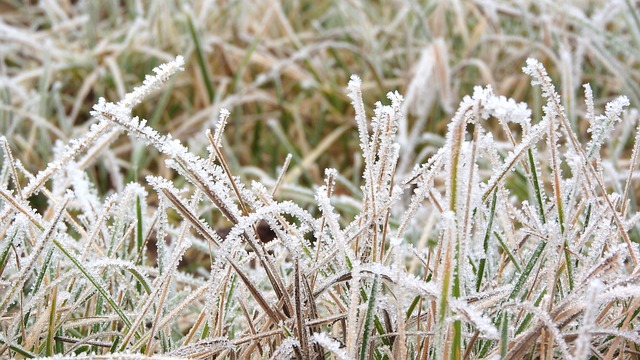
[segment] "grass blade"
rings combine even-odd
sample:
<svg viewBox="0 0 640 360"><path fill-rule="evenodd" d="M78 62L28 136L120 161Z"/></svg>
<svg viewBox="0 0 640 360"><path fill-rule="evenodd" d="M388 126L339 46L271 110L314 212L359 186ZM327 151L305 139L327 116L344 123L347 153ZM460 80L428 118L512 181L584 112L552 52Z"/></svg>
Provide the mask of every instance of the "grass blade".
<svg viewBox="0 0 640 360"><path fill-rule="evenodd" d="M86 267L79 262L77 258L68 251L66 247L57 240L53 238L53 242L56 246L80 271L85 277L96 289L107 301L112 308L121 319L128 330L131 326L131 322L120 307L111 296L109 293L100 283L88 270Z"/></svg>
<svg viewBox="0 0 640 360"><path fill-rule="evenodd" d="M547 243L545 240L541 240L534 252L527 263L524 270L520 275L510 294L508 298L512 300L516 298L522 287L525 282L541 256Z"/></svg>
<svg viewBox="0 0 640 360"><path fill-rule="evenodd" d="M493 222L494 217L497 198L497 189L496 189L493 196L492 200L491 207L489 214L489 219L487 224L487 228L483 242L483 246L484 254L480 261L477 274L476 291L480 291L481 286L484 273L485 266L488 249L488 243L490 236L492 232Z"/></svg>
<svg viewBox="0 0 640 360"><path fill-rule="evenodd" d="M359 358L361 360L365 360L369 349L371 349L369 342L369 338L375 310L376 298L378 290L379 275L375 275L373 281L370 294L368 298L367 309L363 326L363 332Z"/></svg>
<svg viewBox="0 0 640 360"><path fill-rule="evenodd" d="M508 330L508 316L505 310L504 312L503 310L501 319L500 348L500 357L503 358L506 356L508 348L509 335Z"/></svg>
<svg viewBox="0 0 640 360"><path fill-rule="evenodd" d="M193 41L195 48L196 55L201 74L203 78L204 84L206 88L209 102L213 101L215 94L212 81L209 72L206 59L201 46L199 37L196 30L191 16L187 16L187 23L189 28L189 32Z"/></svg>

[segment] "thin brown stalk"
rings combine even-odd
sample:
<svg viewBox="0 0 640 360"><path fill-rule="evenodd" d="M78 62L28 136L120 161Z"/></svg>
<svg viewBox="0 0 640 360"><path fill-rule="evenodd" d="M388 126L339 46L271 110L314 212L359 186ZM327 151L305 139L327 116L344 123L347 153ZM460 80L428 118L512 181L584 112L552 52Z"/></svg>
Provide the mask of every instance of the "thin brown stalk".
<svg viewBox="0 0 640 360"><path fill-rule="evenodd" d="M285 317L276 310L272 309L267 300L263 296L250 279L232 260L228 259L230 265L232 266L254 298L263 310L275 324L281 320L285 320Z"/></svg>
<svg viewBox="0 0 640 360"><path fill-rule="evenodd" d="M469 169L469 173L467 181L467 185L465 203L464 212L463 229L462 236L467 238L471 222L471 199L473 188L474 181L473 180L475 173L476 156L477 146L478 139L480 126L475 126L473 137L471 144L472 147L471 150L470 158L468 162ZM476 119L480 118L479 114L475 114Z"/></svg>
<svg viewBox="0 0 640 360"><path fill-rule="evenodd" d="M247 310L243 300L238 298L239 304L248 324L251 336L256 336L257 332L255 328L254 322ZM264 351L262 346L259 341L255 341L253 345L256 345L258 348L258 352L260 356L264 356Z"/></svg>
<svg viewBox="0 0 640 360"><path fill-rule="evenodd" d="M227 204L211 189L207 180L201 177L199 173L194 171L190 171L190 166L184 161L180 159L175 159L185 171L189 178L190 182L197 186L200 191L209 199L224 216L230 221L235 224L238 222L238 218L233 212L229 210Z"/></svg>
<svg viewBox="0 0 640 360"><path fill-rule="evenodd" d="M0 195L6 199L12 206L12 208L20 212L26 216L30 221L33 224L40 229L44 228L42 221L33 215L33 213L27 209L16 199L9 193L4 190L0 189ZM7 210L7 215L11 210L11 209Z"/></svg>
<svg viewBox="0 0 640 360"><path fill-rule="evenodd" d="M209 241L219 247L220 245L220 240L217 235L202 224L201 221L178 196L168 189L164 188L160 190L166 197L176 208L185 219L203 236Z"/></svg>
<svg viewBox="0 0 640 360"><path fill-rule="evenodd" d="M253 234L245 232L248 243L257 254L260 261L265 269L272 284L279 298L283 298L288 296L284 290L283 282L277 273L273 264L263 255L263 248L259 248L254 239L257 238L257 230L254 224L252 226ZM210 131L207 131L207 137L232 187L242 209L243 215L248 216L248 209L245 204L241 194L224 158L218 146L217 142L213 137ZM285 310L289 315L292 311L292 307L288 297L285 301L286 306ZM232 222L237 223L237 218Z"/></svg>
<svg viewBox="0 0 640 360"><path fill-rule="evenodd" d="M184 346L188 345L199 327L205 319L206 317L206 313L204 309L203 309L198 316L196 320L185 337L184 342L183 340L182 346Z"/></svg>
<svg viewBox="0 0 640 360"><path fill-rule="evenodd" d="M219 299L216 322L213 326L214 335L219 336L223 336L224 321L225 309L226 304L225 301L227 297L227 289L229 281L231 274L231 268L229 267L226 274L222 281L222 289L219 293Z"/></svg>
<svg viewBox="0 0 640 360"><path fill-rule="evenodd" d="M228 179L237 198L241 208L244 216L248 216L248 210L243 199L241 194L226 162L223 155L220 150L213 137L211 131L207 130L206 134L212 148L216 156L219 161L222 168Z"/></svg>
<svg viewBox="0 0 640 360"><path fill-rule="evenodd" d="M170 277L172 275L169 275L163 286L158 300L158 304L156 309L156 313L153 320L151 328L149 332L149 338L147 343L145 355L150 356L152 348L152 342L158 329L158 325L160 322L160 317L164 309L163 305L166 299L169 285L171 284Z"/></svg>

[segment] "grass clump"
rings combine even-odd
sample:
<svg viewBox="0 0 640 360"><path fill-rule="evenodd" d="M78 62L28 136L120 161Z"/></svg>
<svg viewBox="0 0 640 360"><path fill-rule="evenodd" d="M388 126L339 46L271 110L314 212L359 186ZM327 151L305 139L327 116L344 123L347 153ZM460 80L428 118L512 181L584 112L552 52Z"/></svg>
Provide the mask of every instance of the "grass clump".
<svg viewBox="0 0 640 360"><path fill-rule="evenodd" d="M543 94L542 117L534 121L529 106L495 94L491 87L478 87L461 101L448 126L443 146L425 162L401 173L397 167L404 154L398 141L404 98L397 92L387 93L389 104L376 103L369 122L358 76L350 79L347 94L354 107L363 167L361 184L351 184L335 169L326 169L323 184L304 190L313 193L314 206L303 206L285 197L300 189L287 181L289 156L277 177L246 183L232 173L225 151L225 129L231 113L222 109L213 132L207 131L207 155L199 155L168 134L161 133L133 114L135 108L185 66L182 56L156 68L144 83L115 103L100 99L91 112L96 121L83 135L57 148L56 157L34 175L14 158L6 138L1 138L4 156L0 180L2 242L0 248L0 357L27 357L84 355L247 358L347 359L552 358L629 358L638 355L639 270L638 247L629 234L640 218L629 206L640 140L637 134L626 173L620 175L600 153L615 124L638 121L625 96L609 101L603 115L597 115L590 87L585 85L586 113L591 141L584 145L574 130L559 95L541 63L529 58L524 71ZM83 169L122 132L163 155L171 175L151 174L143 182L119 183L112 195L103 197ZM184 270L186 251L197 251L208 263L195 274ZM30 200L38 193L47 197L43 209L34 209ZM273 233L273 242L260 235L265 227ZM341 183L353 192L335 193ZM222 222L231 226L225 233L216 227Z"/></svg>

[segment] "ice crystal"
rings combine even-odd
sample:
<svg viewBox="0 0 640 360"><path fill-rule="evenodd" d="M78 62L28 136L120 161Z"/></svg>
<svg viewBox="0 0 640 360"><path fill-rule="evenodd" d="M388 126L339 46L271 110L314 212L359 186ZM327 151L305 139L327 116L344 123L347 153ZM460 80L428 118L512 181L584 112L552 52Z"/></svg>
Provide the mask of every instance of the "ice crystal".
<svg viewBox="0 0 640 360"><path fill-rule="evenodd" d="M587 157L590 158L597 153L616 123L621 122L620 116L624 110L624 108L630 105L628 98L624 96L622 96L606 104L605 113L604 115L595 116L589 127L588 132L592 133L592 138L588 145Z"/></svg>
<svg viewBox="0 0 640 360"><path fill-rule="evenodd" d="M360 145L366 159L367 158L369 149L368 131L366 121L366 115L362 99L361 84L360 78L353 74L348 85L348 95L352 102L356 115L356 121L360 138Z"/></svg>
<svg viewBox="0 0 640 360"><path fill-rule="evenodd" d="M134 88L134 90L126 95L118 104L121 107L130 111L133 107L141 102L152 92L160 88L169 77L179 71L183 71L184 59L182 56L177 56L174 61L162 64L152 70L156 75L146 75L143 83L141 86Z"/></svg>
<svg viewBox="0 0 640 360"><path fill-rule="evenodd" d="M226 126L227 122L227 120L230 114L229 110L222 108L220 111L218 122L216 124L216 130L214 136L213 134L214 143L216 146L220 146L221 144L222 135Z"/></svg>
<svg viewBox="0 0 640 360"><path fill-rule="evenodd" d="M340 343L336 340L332 338L327 334L323 332L313 334L312 339L335 355L338 359L343 360L351 360L355 358L350 357L344 348L340 346Z"/></svg>

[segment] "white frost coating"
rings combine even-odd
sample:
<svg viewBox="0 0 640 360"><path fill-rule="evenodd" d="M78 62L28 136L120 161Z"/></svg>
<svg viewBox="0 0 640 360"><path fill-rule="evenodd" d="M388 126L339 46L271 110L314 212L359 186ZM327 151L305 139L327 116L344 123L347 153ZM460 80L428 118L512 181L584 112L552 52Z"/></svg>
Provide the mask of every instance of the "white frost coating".
<svg viewBox="0 0 640 360"><path fill-rule="evenodd" d="M100 200L96 189L94 185L90 180L86 172L79 169L74 162L67 164L66 169L67 176L71 181L75 195L76 193L75 201L79 204L83 214L86 216L90 216L92 221L98 218L98 213L102 212L102 204Z"/></svg>
<svg viewBox="0 0 640 360"><path fill-rule="evenodd" d="M11 166L15 166L15 161L13 157L12 152L10 148L7 140L4 135L0 135L0 147L2 147L3 153L3 158L4 162L2 168L3 173L11 167L5 164L11 164ZM16 174L12 172L11 176L13 182L17 189L18 188L17 183L18 179ZM0 185L0 187L4 188L8 187L6 182L10 179L3 177L2 182Z"/></svg>
<svg viewBox="0 0 640 360"><path fill-rule="evenodd" d="M439 293L439 289L432 283L428 283L419 278L414 275L397 268L392 268L381 263L372 263L370 264L362 264L360 267L361 272L366 272L386 277L399 286L408 290L412 290L416 292L434 299L438 297Z"/></svg>
<svg viewBox="0 0 640 360"><path fill-rule="evenodd" d="M545 265L541 272L546 277L547 285L547 289L551 289L555 286L557 279L556 271L560 266L560 264L564 259L561 253L564 251L562 247L562 235L559 222L554 221L550 221L545 223L542 228L544 232L543 234L547 239L547 245L544 250L544 255L547 260Z"/></svg>
<svg viewBox="0 0 640 360"><path fill-rule="evenodd" d="M542 96L546 98L555 100L560 103L559 95L555 91L555 87L552 82L551 78L548 75L546 70L542 64L537 60L529 57L526 61L527 66L522 69L524 73L532 77L531 86L541 85L543 91Z"/></svg>
<svg viewBox="0 0 640 360"><path fill-rule="evenodd" d="M360 146L366 157L369 148L368 141L368 132L366 120L366 115L362 98L361 85L361 80L357 75L352 75L348 85L348 95L351 100L354 107L356 121L360 138Z"/></svg>
<svg viewBox="0 0 640 360"><path fill-rule="evenodd" d="M429 189L434 187L432 181L440 168L444 159L445 147L441 147L435 155L431 157L427 163L423 165L407 178L412 179L418 179L417 183L417 187L412 196L410 205L405 211L403 215L395 237L402 238L409 226L411 221L422 204L422 202L427 196Z"/></svg>
<svg viewBox="0 0 640 360"><path fill-rule="evenodd" d="M47 168L39 172L35 177L31 178L27 186L23 190L24 198L40 191L40 187L66 164L85 150L91 147L95 141L99 139L103 135L112 130L112 125L108 123L93 124L87 133L82 138L70 140L68 144L64 148L63 154L54 161L48 164ZM0 215L0 218L4 218L7 214L3 211L2 215Z"/></svg>
<svg viewBox="0 0 640 360"><path fill-rule="evenodd" d="M624 299L637 297L640 292L640 285L632 285L623 285L614 287L607 290L606 292L598 294L598 300L602 302L605 301L610 301L618 299Z"/></svg>
<svg viewBox="0 0 640 360"><path fill-rule="evenodd" d="M593 93L590 84L589 85L588 83L583 85L585 97L586 108L586 112L585 117L589 122L592 126L595 122L595 115L594 104ZM591 126L588 130L588 132L591 132Z"/></svg>
<svg viewBox="0 0 640 360"><path fill-rule="evenodd" d="M288 337L283 341L273 354L273 358L279 358L283 359L288 358L293 358L294 347L300 348L300 343L296 338Z"/></svg>
<svg viewBox="0 0 640 360"><path fill-rule="evenodd" d="M343 360L352 360L353 358L348 355L345 349L340 347L340 343L330 337L326 333L322 332L320 333L316 333L312 335L311 339L316 342L323 347L328 350L340 359Z"/></svg>
<svg viewBox="0 0 640 360"><path fill-rule="evenodd" d="M213 136L213 140L215 145L219 147L221 146L222 139L222 135L226 126L228 118L230 114L229 110L225 108L221 108L219 114L219 118L215 126L215 132Z"/></svg>
<svg viewBox="0 0 640 360"><path fill-rule="evenodd" d="M439 320L436 324L436 330L438 334L436 338L436 349L442 349L445 343L445 330L447 325L445 320L450 311L450 305L453 299L452 292L454 271L457 271L456 266L456 253L457 233L456 214L452 211L445 211L442 215L442 223L441 238L442 254L438 268L438 274L448 274L438 278L438 288L442 290L437 294L438 309L437 311ZM444 282L447 275L449 279L448 283Z"/></svg>
<svg viewBox="0 0 640 360"><path fill-rule="evenodd" d="M515 163L525 152L529 148L539 140L543 136L547 129L549 124L548 119L545 118L531 129L531 132L511 151L509 153L505 159L501 168L494 172L488 183L487 188L482 198L484 198L494 189L498 182L505 177L508 169L512 168Z"/></svg>
<svg viewBox="0 0 640 360"><path fill-rule="evenodd" d="M55 209L55 213L50 222L46 223L46 226L38 238L27 260L22 262L21 266L21 270L16 280L8 291L6 291L0 304L0 313L4 313L8 307L13 302L13 298L17 290L23 286L29 278L28 275L35 266L39 256L43 253L45 246L49 244L56 233L58 224L68 203L74 195L72 191L68 190L66 193L65 197Z"/></svg>
<svg viewBox="0 0 640 360"><path fill-rule="evenodd" d="M151 145L171 158L167 163L202 189L207 196L213 201L230 221L235 222L236 218L241 214L235 203L229 197L229 188L223 185L229 181L219 166L215 166L190 152L179 140L172 138L170 134L163 136L150 127L146 126L146 120L139 121L137 117L131 118L128 109L124 108L118 104L108 103L103 98L94 107L92 115L103 121L115 123L127 131L129 135L136 137Z"/></svg>
<svg viewBox="0 0 640 360"><path fill-rule="evenodd" d="M495 96L493 93L489 85L486 90L486 95L482 115L485 119L491 115L496 117L497 119L506 123L511 122L524 125L530 122L531 112L526 103L517 103L514 99L503 96Z"/></svg>
<svg viewBox="0 0 640 360"><path fill-rule="evenodd" d="M538 155L535 146L553 124L552 137L571 136L571 128L554 129L565 124L547 75L531 60L529 72L544 86L548 99L543 120L537 125L531 124L531 111L524 105L494 94L491 88L475 87L473 96L466 97L454 121L447 144L435 156L429 141L419 159L431 159L408 176L395 169L400 153L396 137L402 99L398 93L389 93L390 105L377 104L369 127L364 109L359 110L365 143L364 197L356 186L347 186L352 195L332 195L338 173L333 169L326 170L324 186L315 191L284 184L286 195L302 196L308 205L316 194L319 219L292 202L276 202L265 186L267 170L256 170L263 182L247 186L238 178L238 192L247 210L239 211L239 202L226 172L191 153L180 141L151 129L143 119L131 118L130 108L104 101L95 106L98 118L125 130L168 155L167 165L185 177L188 183L178 190L174 182L160 178L149 178L160 199L156 210L156 238L168 240L157 248L162 269L139 267L154 278L150 296L133 291L129 281L117 283L108 290L127 292L135 319L132 330L153 317L148 310L158 304L159 292L167 288L166 308L173 307L162 319L160 329L183 313L203 305L213 327L221 295L233 262L242 268L271 305L278 302L273 286L284 290L285 298L292 274L291 258L297 258L309 281L303 295L303 312L326 320L327 311L348 324L348 331L336 323L318 326L329 333L313 334L310 339L342 359L359 356L366 304L362 302L363 278L380 277L396 296L381 296L377 306L390 312L398 341L411 349L422 336L431 336L437 350L429 354L442 357L452 348L446 338L451 321L463 321L464 337L477 330L483 339L498 339L497 327L486 317L498 307L515 306L524 316L538 314L525 305L504 303L513 290L507 283L516 281L537 243L544 238L548 243L538 262L548 264L522 284L535 300L546 289L563 289L544 298L545 302L558 300L580 311L570 325L560 328L552 336L561 340L574 333L577 340L570 346L556 341L554 351L585 358L591 344L599 344L609 336L619 336L625 341L639 338L637 334L614 329L626 302L635 300L640 290L624 261L629 256L610 220L616 210L604 207L603 197L610 191L595 191L588 187L582 145L569 148L569 142L551 140L551 146L569 166L560 182L565 189L566 230L562 235L553 217L555 199L546 198L550 188L548 163ZM92 230L91 240L67 238L61 226L53 229L66 249L85 249L123 233L123 226L114 226L113 212L130 224L134 217L132 202L142 188L128 188L104 204L121 201L115 212L99 201L80 173L66 170L75 166L69 149L78 144L72 141L69 148L59 145L56 160L66 156L52 186L55 202L66 187L73 186L83 215L76 217L84 228ZM38 235L37 227L47 227L48 223L9 189L10 171L4 166L0 188L7 234L16 234L17 244L26 233ZM212 257L211 271L196 279L174 268L191 241ZM428 329L415 332L415 322L402 323L402 316L416 294L435 306ZM441 163L453 154L454 143L459 159L455 163L458 181L454 211L442 206L446 174ZM101 281L122 279L120 268L133 269L131 262L103 260L88 264L91 278ZM264 218L280 239L257 249L268 250L271 254L259 250L249 255L242 241L256 241L251 228ZM628 100L622 98L612 101L592 125L592 136L608 133L607 122L615 126ZM234 322L230 316L216 325L247 336L249 320L262 332L289 325L287 319L266 329L264 313ZM531 185L535 174L542 185L540 210L536 193L526 202L514 191L513 170L527 173ZM17 278L14 256L24 264L42 261L33 255L33 235L12 253L5 271L9 280ZM226 210L233 226L222 240L202 217L218 205ZM78 275L79 270L68 270L26 299L25 311L42 307L48 289ZM490 133L484 133L485 119L498 120L509 135L519 125L525 138L520 140L516 129L507 141L495 141ZM231 315L240 311L235 300L242 299L250 310L255 309L256 300L246 286L240 286L228 306ZM568 239L576 287L568 289L566 272L556 273L564 262L562 245ZM490 195L497 189L498 198L488 249L482 246L491 207ZM473 291L477 275L470 270L480 257L487 261L480 292ZM456 297L441 278L458 270L461 295ZM355 78L349 88L355 107L362 106L359 79ZM212 145L218 147L228 112L222 110ZM622 211L625 230L640 221L640 214ZM382 262L369 263L374 238L386 247L378 249ZM292 356L296 340L286 340L275 354ZM168 205L182 212L172 226L166 221ZM303 238L312 231L321 246L317 250ZM478 142L472 143L466 124L474 123ZM263 280L279 271L283 279L270 285ZM54 253L53 263L70 266L70 260ZM9 333L18 333L20 317L15 315ZM618 208L625 197L611 193L610 199ZM91 290L92 286L82 275L75 284ZM608 285L586 290L593 278ZM22 179L35 178L15 162ZM404 349L382 350L391 356L402 356ZM197 239L218 238L219 248ZM104 144L100 139L87 147L90 153ZM617 174L604 180L624 182L625 175ZM560 327L549 313L544 325ZM514 332L509 331L511 349L518 347ZM543 328L538 315L534 325L524 332ZM216 203L199 201L201 190ZM431 224L444 208L445 213L435 228ZM317 253L318 262L307 260L309 251ZM193 223L199 232L184 236ZM614 170L612 164L603 164L604 173ZM601 315L598 304L611 303ZM344 335L348 346L334 341ZM345 256L355 265L350 273ZM70 295L77 300L82 294L78 290ZM107 269L108 278L103 280L101 269ZM193 307L180 299L199 302ZM0 279L7 290L12 282ZM414 275L431 276L428 282ZM535 155L529 163L527 149ZM307 293L314 292L315 304ZM261 262L254 269L256 256ZM48 244L41 253L53 248ZM528 164L536 165L536 174ZM490 351L496 352L497 341Z"/></svg>
<svg viewBox="0 0 640 360"><path fill-rule="evenodd" d="M587 254L588 259L587 264L594 264L590 267L583 266L583 276L588 276L602 266L607 268L614 267L621 267L623 260L626 256L627 250L626 246L619 244L611 244L611 239L615 238L618 231L614 225L606 221L599 220L600 216L598 216L593 220L594 226L587 229L595 235L591 245L592 248ZM605 247L611 247L608 251L603 254L602 252Z"/></svg>
<svg viewBox="0 0 640 360"><path fill-rule="evenodd" d="M372 137L370 144L370 153L373 155L374 150L376 150L377 159L373 165L372 174L375 181L372 185L377 194L376 199L379 203L387 201L388 187L396 167L399 154L400 145L395 140L398 128L398 123L402 116L400 108L404 98L397 92L388 92L387 97L392 103L392 105L383 106L378 102L374 111L375 115L371 122L374 129L374 137ZM376 207L380 207L377 203Z"/></svg>
<svg viewBox="0 0 640 360"><path fill-rule="evenodd" d="M173 199L178 201L183 207L189 209L186 201L180 197L180 191L173 186L173 183L161 177L149 176L148 175L147 180L149 183L158 193L164 195L160 197L163 209L166 205L168 196L172 196ZM195 229L208 239L213 239L221 244L221 240L217 234L212 230L208 224L199 218L191 219L200 226ZM159 214L159 224L160 228L158 230L160 234L160 229L167 227L167 223L166 214ZM168 202L180 213L182 213L178 206L171 201ZM158 237L158 241L165 241ZM162 232L164 235L164 230Z"/></svg>
<svg viewBox="0 0 640 360"><path fill-rule="evenodd" d="M214 260L211 266L210 277L207 283L207 288L205 300L205 310L208 315L208 320L212 328L215 321L215 315L217 312L217 302L219 298L219 290L222 285L227 272L228 262L224 256L217 256Z"/></svg>
<svg viewBox="0 0 640 360"><path fill-rule="evenodd" d="M562 334L547 311L545 311L540 307L536 306L530 302L526 301L519 304L517 306L525 308L535 314L538 321L541 321L543 324L552 335L558 347L562 353L564 359L573 359L573 356L569 352L569 348Z"/></svg>
<svg viewBox="0 0 640 360"><path fill-rule="evenodd" d="M343 230L339 227L339 218L338 214L334 212L334 209L330 202L329 198L327 196L327 191L325 186L320 186L317 191L315 197L321 211L325 219L333 239L339 250L344 256L341 256L341 260L346 256L350 259L355 260L355 255L347 244ZM321 232L324 229L320 229Z"/></svg>
<svg viewBox="0 0 640 360"><path fill-rule="evenodd" d="M592 134L592 138L587 147L587 157L590 159L593 155L597 154L602 145L612 130L615 124L621 122L621 115L626 107L630 105L629 99L625 96L621 96L606 104L605 110L605 114L596 116L595 117L588 130Z"/></svg>
<svg viewBox="0 0 640 360"><path fill-rule="evenodd" d="M167 81L169 77L179 71L183 71L184 59L182 56L177 56L175 60L168 63L162 64L152 70L156 75L154 76L150 75L146 75L142 85L138 87L135 87L133 91L125 95L125 97L117 104L121 107L130 111L133 107L140 103L145 97L155 90L159 89L163 83Z"/></svg>
<svg viewBox="0 0 640 360"><path fill-rule="evenodd" d="M490 319L484 316L477 310L472 305L465 302L457 299L453 299L450 304L453 310L459 313L464 315L470 322L476 326L479 331L487 337L495 340L499 339L499 332Z"/></svg>
<svg viewBox="0 0 640 360"><path fill-rule="evenodd" d="M329 188L333 188L331 187L335 186L335 181L338 175L338 171L334 168L328 168L326 169L325 170L325 185Z"/></svg>
<svg viewBox="0 0 640 360"><path fill-rule="evenodd" d="M158 219L156 225L156 239L157 257L158 269L161 275L164 271L164 269L167 258L166 245L165 240L168 226L169 226L166 212L167 206L167 201L165 196L159 196L158 205L156 212ZM153 188L161 194L160 188L164 185L163 178L156 178L151 176L146 179Z"/></svg>
<svg viewBox="0 0 640 360"><path fill-rule="evenodd" d="M360 292L359 294L361 274L360 269L361 265L359 260L354 259L353 265L351 273L352 277L350 284L349 304L347 316L346 331L346 351L349 356L355 358L357 349L357 344L359 324L358 308L360 303Z"/></svg>
<svg viewBox="0 0 640 360"><path fill-rule="evenodd" d="M576 348L574 353L575 359L587 359L591 352L590 350L591 340L591 333L594 329L594 324L598 311L597 295L604 289L604 284L598 279L590 281L587 291L586 297L583 305L585 309L582 323L578 331L578 337L576 341Z"/></svg>

